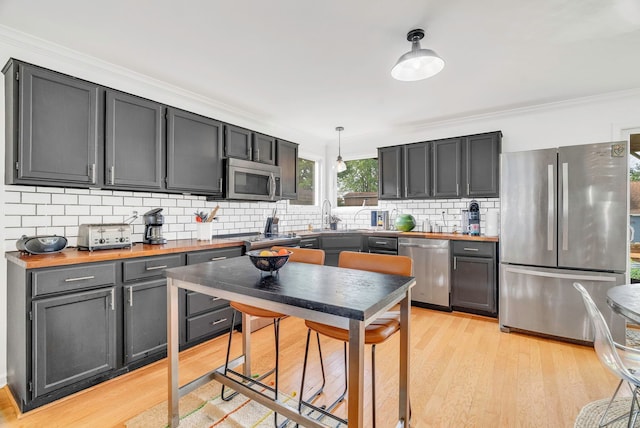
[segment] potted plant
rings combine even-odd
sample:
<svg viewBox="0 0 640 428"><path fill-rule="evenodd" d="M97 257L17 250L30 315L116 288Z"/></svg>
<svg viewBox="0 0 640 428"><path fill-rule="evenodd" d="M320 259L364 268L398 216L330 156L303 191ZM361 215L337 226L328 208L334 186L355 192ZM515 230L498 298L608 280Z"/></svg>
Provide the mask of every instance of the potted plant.
<svg viewBox="0 0 640 428"><path fill-rule="evenodd" d="M333 230L337 230L337 225L341 220L340 218L334 215L331 215L330 220L330 229Z"/></svg>

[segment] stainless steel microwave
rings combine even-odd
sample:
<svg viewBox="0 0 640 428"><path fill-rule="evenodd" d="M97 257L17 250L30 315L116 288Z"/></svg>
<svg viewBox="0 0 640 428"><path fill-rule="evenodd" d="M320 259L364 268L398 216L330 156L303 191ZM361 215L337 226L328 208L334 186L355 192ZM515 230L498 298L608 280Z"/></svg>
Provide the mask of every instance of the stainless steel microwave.
<svg viewBox="0 0 640 428"><path fill-rule="evenodd" d="M227 166L226 170L227 176L227 199L246 200L273 201L277 201L281 199L281 167L249 161L230 158L227 161Z"/></svg>

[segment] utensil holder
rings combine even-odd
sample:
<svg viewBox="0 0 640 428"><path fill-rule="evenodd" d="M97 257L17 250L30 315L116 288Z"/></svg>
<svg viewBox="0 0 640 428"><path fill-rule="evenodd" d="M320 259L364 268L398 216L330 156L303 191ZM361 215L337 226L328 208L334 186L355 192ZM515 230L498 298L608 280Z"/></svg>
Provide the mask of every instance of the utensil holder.
<svg viewBox="0 0 640 428"><path fill-rule="evenodd" d="M196 223L196 236L197 240L210 240L212 239L213 229L213 223L209 222L205 222L203 223Z"/></svg>

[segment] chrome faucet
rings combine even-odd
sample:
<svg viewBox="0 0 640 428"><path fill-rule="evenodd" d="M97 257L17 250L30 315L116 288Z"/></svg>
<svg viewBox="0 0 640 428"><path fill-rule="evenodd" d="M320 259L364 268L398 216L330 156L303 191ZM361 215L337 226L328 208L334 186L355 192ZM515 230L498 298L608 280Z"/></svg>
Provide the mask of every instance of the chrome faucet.
<svg viewBox="0 0 640 428"><path fill-rule="evenodd" d="M321 212L322 220L322 229L330 229L331 217L331 202L327 199L325 199L322 204Z"/></svg>

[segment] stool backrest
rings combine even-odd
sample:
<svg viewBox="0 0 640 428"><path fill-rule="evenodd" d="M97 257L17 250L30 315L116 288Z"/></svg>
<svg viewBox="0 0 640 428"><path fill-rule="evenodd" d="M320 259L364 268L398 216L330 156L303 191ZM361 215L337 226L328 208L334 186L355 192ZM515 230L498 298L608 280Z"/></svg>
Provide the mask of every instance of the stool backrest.
<svg viewBox="0 0 640 428"><path fill-rule="evenodd" d="M294 262L323 265L325 260L325 254L324 250L318 249L299 248L291 247L273 246L271 250L276 250L284 249L288 250L292 253L289 258L289 261Z"/></svg>
<svg viewBox="0 0 640 428"><path fill-rule="evenodd" d="M339 256L338 266L340 267L363 270L381 273L407 276L411 276L412 272L412 259L406 256L402 256L379 254L359 252L342 251Z"/></svg>

